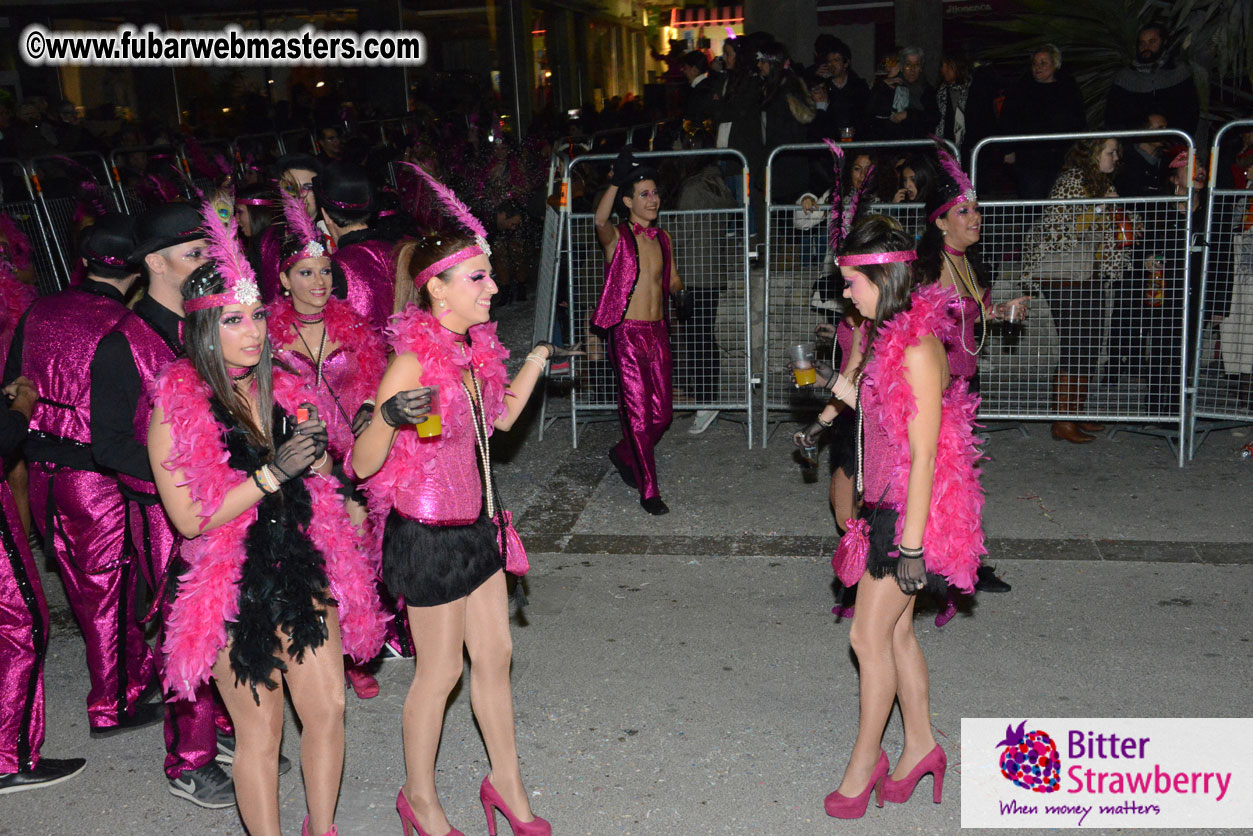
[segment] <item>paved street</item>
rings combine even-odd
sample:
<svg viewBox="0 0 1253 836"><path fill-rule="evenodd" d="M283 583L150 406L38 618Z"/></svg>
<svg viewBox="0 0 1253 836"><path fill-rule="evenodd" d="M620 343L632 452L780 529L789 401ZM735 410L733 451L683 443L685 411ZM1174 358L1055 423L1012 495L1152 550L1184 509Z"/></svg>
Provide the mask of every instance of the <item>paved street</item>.
<svg viewBox="0 0 1253 836"><path fill-rule="evenodd" d="M1182 471L1162 440L1124 433L1080 448L1051 441L1044 425L993 434L984 473L990 560L1015 588L1008 595L981 595L942 630L927 611L916 622L931 671L933 722L950 760L943 805L919 796L846 823L827 818L821 799L836 786L857 728L857 677L848 648L848 625L830 615L833 532L824 483L803 484L783 426L766 449L747 449L742 424L719 420L704 436L688 436L689 417L681 414L659 450L660 479L670 516L646 516L603 455L616 436L615 423L592 423L572 450L568 421L558 420L539 441L535 421L496 442L502 496L518 515L534 568L526 581L530 604L515 625L515 688L523 768L535 809L562 834L689 836L700 834L954 833L960 828L960 718L987 716L1253 716L1253 516L1248 510L1253 465L1232 455L1249 437L1216 432ZM88 757L87 774L60 787L0 799L0 836L233 834L241 832L235 810L204 811L166 793L160 726L101 741L89 740L83 703L87 680L81 645L55 575L44 576L55 622L47 668L49 729L44 755ZM393 801L404 776L398 719L413 665L401 659L381 666L382 695L367 702L348 696L348 754L338 821L342 836L399 832ZM439 788L451 822L469 835L486 832L476 790L488 764L470 713L467 680L451 702L439 763ZM298 834L304 807L298 768L280 780L285 833ZM516 305L503 312L505 342L523 348L531 311ZM902 726L895 715L884 739L889 757L900 752ZM297 761L300 736L290 719L283 752Z"/></svg>

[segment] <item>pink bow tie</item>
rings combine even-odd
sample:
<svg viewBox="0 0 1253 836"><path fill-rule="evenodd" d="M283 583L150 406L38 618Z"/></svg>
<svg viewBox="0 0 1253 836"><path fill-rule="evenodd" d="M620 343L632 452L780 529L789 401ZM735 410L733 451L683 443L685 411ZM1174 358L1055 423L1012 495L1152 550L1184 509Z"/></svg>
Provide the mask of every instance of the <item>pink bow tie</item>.
<svg viewBox="0 0 1253 836"><path fill-rule="evenodd" d="M643 235L648 238L652 239L656 239L660 231L659 228L647 227L643 227L637 223L633 223L633 232L637 235Z"/></svg>

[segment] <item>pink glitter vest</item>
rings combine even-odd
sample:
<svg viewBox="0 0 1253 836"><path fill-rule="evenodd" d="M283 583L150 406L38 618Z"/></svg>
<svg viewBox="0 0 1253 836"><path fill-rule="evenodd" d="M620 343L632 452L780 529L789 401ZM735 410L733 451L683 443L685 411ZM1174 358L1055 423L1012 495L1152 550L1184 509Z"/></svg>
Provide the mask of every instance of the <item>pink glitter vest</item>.
<svg viewBox="0 0 1253 836"><path fill-rule="evenodd" d="M619 324L623 319L639 278L639 260L635 237L629 224L618 225L618 240L613 256L606 266L604 287L592 319L592 325L603 330L607 330ZM663 232L657 237L662 253L661 282L665 291L671 271L671 254L669 236ZM669 293L662 292L664 322L668 322Z"/></svg>
<svg viewBox="0 0 1253 836"><path fill-rule="evenodd" d="M389 342L397 355L412 351L422 366L422 385L439 385L442 435L432 440L421 440L411 427L400 428L382 469L365 483L374 498L412 519L435 525L464 525L476 521L482 508L482 481L476 453L471 405L462 383L462 370L473 369L480 382L489 435L494 420L504 412L505 360L508 352L498 343L494 322L470 328L471 345L460 343L428 313L412 305L392 319L388 332Z"/></svg>
<svg viewBox="0 0 1253 836"><path fill-rule="evenodd" d="M343 271L347 285L347 300L354 311L367 320L377 330L382 331L393 312L396 265L392 257L395 243L384 240L367 240L345 246L330 257Z"/></svg>
<svg viewBox="0 0 1253 836"><path fill-rule="evenodd" d="M34 408L29 430L90 446L90 366L97 344L128 311L120 301L77 288L70 289L39 299L31 306L24 325L22 355L22 374L31 380L40 397Z"/></svg>
<svg viewBox="0 0 1253 836"><path fill-rule="evenodd" d="M978 367L978 357L974 353L979 346L975 331L980 315L980 308L978 302L972 298L957 295L954 290L947 304L949 313L957 326L956 335L944 343L951 376L964 378L968 380L974 376ZM983 300L985 306L990 306L990 291L985 290Z"/></svg>
<svg viewBox="0 0 1253 836"><path fill-rule="evenodd" d="M128 342L141 383L142 389L136 404L134 420L134 439L146 447L149 426L154 406L153 398L155 382L162 370L176 359L176 355L163 338L140 315L130 312L117 323L113 330L124 335ZM154 484L119 472L117 476L120 482L133 490L148 493L156 493Z"/></svg>

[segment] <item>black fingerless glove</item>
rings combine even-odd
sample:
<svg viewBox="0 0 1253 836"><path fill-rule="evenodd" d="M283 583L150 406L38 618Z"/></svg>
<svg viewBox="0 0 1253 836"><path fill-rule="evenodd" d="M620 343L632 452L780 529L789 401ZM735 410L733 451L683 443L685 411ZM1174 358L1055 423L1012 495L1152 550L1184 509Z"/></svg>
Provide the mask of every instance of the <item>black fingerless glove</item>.
<svg viewBox="0 0 1253 836"><path fill-rule="evenodd" d="M278 483L283 484L303 474L320 456L317 450L317 443L312 435L298 434L280 446L269 469Z"/></svg>
<svg viewBox="0 0 1253 836"><path fill-rule="evenodd" d="M352 420L351 429L354 437L359 436L369 425L372 419L374 412L374 405L370 403L364 403L357 411Z"/></svg>
<svg viewBox="0 0 1253 836"><path fill-rule="evenodd" d="M895 575L899 588L906 594L915 594L920 591L926 586L927 578L927 573L922 549L908 550L902 547L898 547L900 555L897 561Z"/></svg>
<svg viewBox="0 0 1253 836"><path fill-rule="evenodd" d="M420 417L430 412L431 393L429 388L420 388L398 392L385 402L379 411L384 420L390 427L395 428L405 424L413 424Z"/></svg>
<svg viewBox="0 0 1253 836"><path fill-rule="evenodd" d="M822 433L826 428L822 423L815 421L803 430L796 438L798 446L811 448L816 447L819 439Z"/></svg>

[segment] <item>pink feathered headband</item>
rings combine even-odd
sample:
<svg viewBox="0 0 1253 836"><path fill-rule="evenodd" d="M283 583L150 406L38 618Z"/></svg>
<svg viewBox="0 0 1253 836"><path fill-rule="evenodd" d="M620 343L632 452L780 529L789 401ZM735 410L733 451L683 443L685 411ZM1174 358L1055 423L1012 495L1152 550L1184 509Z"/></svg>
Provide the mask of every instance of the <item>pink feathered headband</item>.
<svg viewBox="0 0 1253 836"><path fill-rule="evenodd" d="M307 214L303 200L295 197L286 191L281 191L281 197L288 235L300 245L298 249L280 263L280 272L285 273L296 263L307 258L316 258L325 255L326 249L322 242L322 235Z"/></svg>
<svg viewBox="0 0 1253 836"><path fill-rule="evenodd" d="M402 165L410 166L429 185L450 215L459 223L464 230L474 236L475 243L440 260L422 270L414 279L415 284L421 285L432 277L449 268L478 255L491 256L491 249L486 240L487 234L481 222L475 218L467 206L446 186L437 180L420 166L408 162L400 161Z"/></svg>
<svg viewBox="0 0 1253 836"><path fill-rule="evenodd" d="M899 262L911 262L917 259L917 251L909 250L876 253L870 253L840 256L836 260L839 267L851 267Z"/></svg>
<svg viewBox="0 0 1253 836"><path fill-rule="evenodd" d="M943 204L929 215L928 222L933 223L954 207L963 203L977 201L977 196L973 185L969 178L961 168L960 164L946 151L938 138L932 137L936 142L936 148L938 159L943 170L952 180L958 189L958 194Z"/></svg>
<svg viewBox="0 0 1253 836"><path fill-rule="evenodd" d="M206 251L207 258L214 263L219 274L224 278L226 289L221 293L192 298L184 301L184 310L189 312L238 304L249 305L259 301L260 295L255 275L240 246L238 236L238 222L232 213L228 224L224 224L210 202L205 202L202 206L203 227L208 244Z"/></svg>

